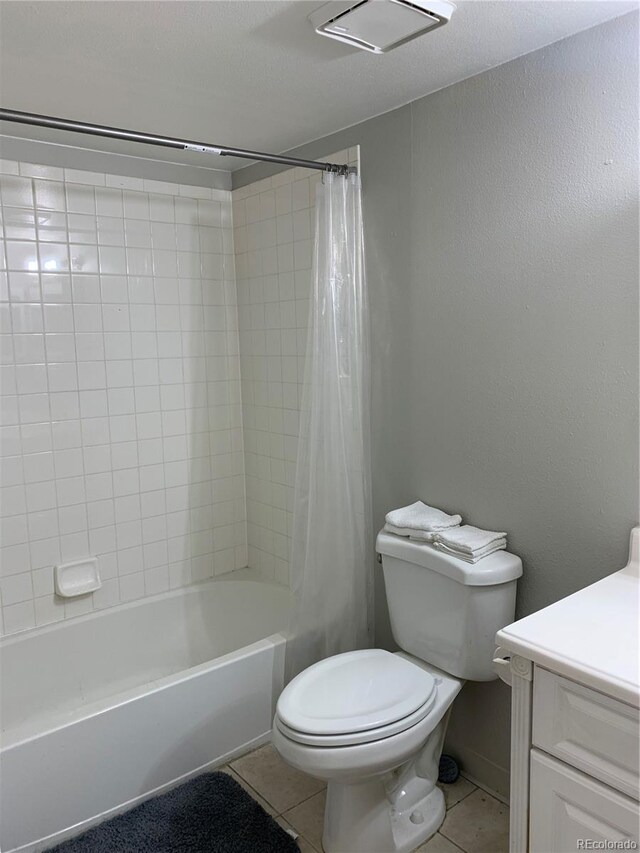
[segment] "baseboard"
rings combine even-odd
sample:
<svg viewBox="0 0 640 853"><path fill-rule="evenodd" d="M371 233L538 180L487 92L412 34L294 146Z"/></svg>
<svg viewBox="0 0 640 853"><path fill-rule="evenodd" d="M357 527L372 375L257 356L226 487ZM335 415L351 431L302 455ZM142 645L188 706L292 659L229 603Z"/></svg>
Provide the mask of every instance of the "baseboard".
<svg viewBox="0 0 640 853"><path fill-rule="evenodd" d="M509 808L509 798L497 791L490 788L483 782L466 772L461 771L460 775L476 786L504 804Z"/></svg>

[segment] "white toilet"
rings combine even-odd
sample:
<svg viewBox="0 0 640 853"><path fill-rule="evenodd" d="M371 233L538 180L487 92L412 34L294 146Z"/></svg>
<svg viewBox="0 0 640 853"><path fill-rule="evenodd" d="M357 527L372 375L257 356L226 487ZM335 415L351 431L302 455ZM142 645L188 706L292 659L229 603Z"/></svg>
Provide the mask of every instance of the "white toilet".
<svg viewBox="0 0 640 853"><path fill-rule="evenodd" d="M349 652L320 661L294 678L279 697L274 722L273 743L286 762L328 783L323 839L325 853L408 853L436 832L446 814L443 793L436 787L439 761L451 704L466 680L487 681L497 678L492 665L495 633L514 619L516 584L523 571L520 558L501 550L472 565L422 544L381 532L376 544L381 555L393 636L404 652L392 653L378 649Z"/></svg>

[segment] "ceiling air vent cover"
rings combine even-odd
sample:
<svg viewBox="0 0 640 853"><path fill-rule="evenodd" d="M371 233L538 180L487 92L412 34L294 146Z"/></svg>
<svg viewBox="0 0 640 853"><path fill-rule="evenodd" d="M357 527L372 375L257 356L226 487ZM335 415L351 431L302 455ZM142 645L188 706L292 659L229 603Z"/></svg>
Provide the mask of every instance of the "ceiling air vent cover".
<svg viewBox="0 0 640 853"><path fill-rule="evenodd" d="M456 7L445 0L374 0L332 0L308 17L317 33L378 54L386 52L412 39L447 23Z"/></svg>

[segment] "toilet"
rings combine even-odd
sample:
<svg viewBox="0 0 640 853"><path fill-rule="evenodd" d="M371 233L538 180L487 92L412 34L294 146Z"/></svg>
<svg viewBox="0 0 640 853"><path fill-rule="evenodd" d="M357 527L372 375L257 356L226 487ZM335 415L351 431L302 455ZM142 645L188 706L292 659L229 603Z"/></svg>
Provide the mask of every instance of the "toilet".
<svg viewBox="0 0 640 853"><path fill-rule="evenodd" d="M393 653L380 649L358 650L330 657L309 667L290 682L278 699L273 728L273 745L290 765L328 783L323 836L324 853L409 853L436 832L445 817L444 797L437 785L439 762L452 703L466 680L489 681L497 677L492 665L495 633L514 620L517 579L523 574L520 558L501 550L472 565L426 544L380 532L375 543L381 558L393 637L402 651Z"/></svg>

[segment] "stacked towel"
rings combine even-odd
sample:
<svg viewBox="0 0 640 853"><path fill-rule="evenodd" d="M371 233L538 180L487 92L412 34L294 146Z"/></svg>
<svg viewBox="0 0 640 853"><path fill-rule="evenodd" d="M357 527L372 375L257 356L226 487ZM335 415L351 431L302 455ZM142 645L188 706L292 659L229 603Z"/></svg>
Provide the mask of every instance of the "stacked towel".
<svg viewBox="0 0 640 853"><path fill-rule="evenodd" d="M460 515L449 515L438 509L429 506L418 500L414 504L391 511L386 516L385 531L401 536L410 537L419 541L431 542L439 531L450 529L460 525L462 520Z"/></svg>
<svg viewBox="0 0 640 853"><path fill-rule="evenodd" d="M465 525L437 533L433 542L434 546L444 552L470 563L474 563L494 552L506 548L506 533L483 530L469 525Z"/></svg>

